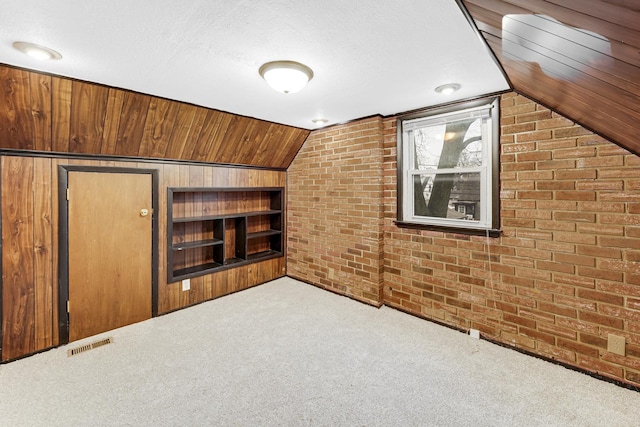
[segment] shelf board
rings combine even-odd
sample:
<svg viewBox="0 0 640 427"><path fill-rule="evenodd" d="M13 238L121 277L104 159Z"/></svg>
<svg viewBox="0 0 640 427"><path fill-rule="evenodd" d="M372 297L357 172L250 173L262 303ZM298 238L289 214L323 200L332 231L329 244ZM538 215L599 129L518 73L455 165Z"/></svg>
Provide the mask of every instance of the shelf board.
<svg viewBox="0 0 640 427"><path fill-rule="evenodd" d="M269 251L265 251L251 254L247 256L247 261L251 261L269 258L273 258L275 257L282 256L282 252L271 250L267 250Z"/></svg>
<svg viewBox="0 0 640 427"><path fill-rule="evenodd" d="M269 210L265 211L258 211L248 212L240 215L247 216L254 216L269 215L280 214L283 212L280 210Z"/></svg>
<svg viewBox="0 0 640 427"><path fill-rule="evenodd" d="M225 267L227 265L231 265L243 262L244 260L240 258L228 258L226 259L225 259L224 263Z"/></svg>
<svg viewBox="0 0 640 427"><path fill-rule="evenodd" d="M247 233L247 239L251 239L276 235L283 233L279 230L273 230L269 229L271 230L266 230L258 232Z"/></svg>
<svg viewBox="0 0 640 427"><path fill-rule="evenodd" d="M209 193L213 192L217 193L250 192L282 192L284 189L284 187L172 187L168 189L174 193Z"/></svg>
<svg viewBox="0 0 640 427"><path fill-rule="evenodd" d="M186 249L190 249L204 247L213 246L223 244L223 241L219 239L208 239L204 240L189 242L180 243L172 245L172 249L176 251L180 251Z"/></svg>
<svg viewBox="0 0 640 427"><path fill-rule="evenodd" d="M221 264L213 262L208 263L195 266L174 270L173 275L174 278L178 279L183 276L187 276L192 275L196 273L200 273L208 270L212 270L216 268L221 266Z"/></svg>
<svg viewBox="0 0 640 427"><path fill-rule="evenodd" d="M210 221L219 219L238 218L253 216L268 215L280 214L283 212L280 210L269 210L267 211L257 211L238 213L218 215L211 215L191 217L175 218L172 219L173 223L199 222L200 221Z"/></svg>

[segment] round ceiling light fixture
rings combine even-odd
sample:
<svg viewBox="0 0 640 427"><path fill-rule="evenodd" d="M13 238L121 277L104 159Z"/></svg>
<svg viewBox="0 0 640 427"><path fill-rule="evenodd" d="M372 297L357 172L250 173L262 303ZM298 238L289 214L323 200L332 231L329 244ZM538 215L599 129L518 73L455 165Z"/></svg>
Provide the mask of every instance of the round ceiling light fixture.
<svg viewBox="0 0 640 427"><path fill-rule="evenodd" d="M58 60L62 58L61 54L54 50L34 43L19 41L13 43L13 47L18 50L36 59L41 60Z"/></svg>
<svg viewBox="0 0 640 427"><path fill-rule="evenodd" d="M324 118L316 118L311 120L312 122L313 123L318 126L321 126L328 123L328 119Z"/></svg>
<svg viewBox="0 0 640 427"><path fill-rule="evenodd" d="M300 91L313 77L313 71L306 65L294 61L282 60L280 61L274 61L263 64L259 69L259 73L268 84L275 90L286 94Z"/></svg>
<svg viewBox="0 0 640 427"><path fill-rule="evenodd" d="M442 94L447 95L451 94L457 91L461 88L461 85L457 83L449 83L447 84L441 85L435 88L435 91Z"/></svg>

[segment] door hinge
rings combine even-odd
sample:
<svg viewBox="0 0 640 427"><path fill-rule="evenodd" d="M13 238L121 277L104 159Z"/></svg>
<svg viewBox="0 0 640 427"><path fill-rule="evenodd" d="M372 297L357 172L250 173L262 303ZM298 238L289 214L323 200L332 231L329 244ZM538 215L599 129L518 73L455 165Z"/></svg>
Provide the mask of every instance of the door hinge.
<svg viewBox="0 0 640 427"><path fill-rule="evenodd" d="M67 302L67 313L71 312L70 311L70 304L68 300Z"/></svg>
<svg viewBox="0 0 640 427"><path fill-rule="evenodd" d="M69 201L70 199L70 191L68 187L66 190L66 200Z"/></svg>

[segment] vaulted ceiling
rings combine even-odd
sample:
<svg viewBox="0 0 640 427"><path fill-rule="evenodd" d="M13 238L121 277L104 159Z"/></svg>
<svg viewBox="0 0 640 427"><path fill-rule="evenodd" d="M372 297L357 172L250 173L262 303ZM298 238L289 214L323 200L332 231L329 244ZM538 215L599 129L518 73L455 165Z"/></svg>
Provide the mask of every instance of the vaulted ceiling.
<svg viewBox="0 0 640 427"><path fill-rule="evenodd" d="M317 128L312 119L323 118L332 124L378 114L387 115L506 89L508 84L487 48L469 23L456 0L322 0L135 0L112 0L105 2L78 0L4 0L0 17L0 63L17 66L133 91L305 129ZM315 75L302 92L287 95L273 91L259 75L260 65L273 60L294 60L309 66ZM56 61L36 61L11 47L14 41L33 42L59 51L63 58ZM435 92L437 86L452 82L463 86L451 98Z"/></svg>
<svg viewBox="0 0 640 427"><path fill-rule="evenodd" d="M482 35L499 59L515 90L543 104L636 153L640 153L640 47L640 0L463 0Z"/></svg>
<svg viewBox="0 0 640 427"><path fill-rule="evenodd" d="M0 25L0 148L9 148L189 160L286 168L314 125L311 119L325 117L329 125L377 114L388 115L503 91L512 88L635 152L640 152L640 3L636 0L381 0L357 2L303 0L299 1L148 0L99 3L76 0L11 0L4 3ZM278 59L293 59L308 64L316 74L308 86L297 94L284 95L269 88L257 73L261 63ZM24 40L58 49L64 56L60 61L38 62L12 48L12 42ZM449 82L461 83L463 89L448 97L433 91L436 86Z"/></svg>

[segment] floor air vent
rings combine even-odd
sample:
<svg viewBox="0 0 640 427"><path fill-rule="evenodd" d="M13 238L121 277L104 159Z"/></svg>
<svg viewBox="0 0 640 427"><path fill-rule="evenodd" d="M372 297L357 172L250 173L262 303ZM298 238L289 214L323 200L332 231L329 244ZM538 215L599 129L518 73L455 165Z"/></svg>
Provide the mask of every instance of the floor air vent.
<svg viewBox="0 0 640 427"><path fill-rule="evenodd" d="M67 352L68 357L100 347L112 343L114 338L110 337L98 341L81 346L73 349L69 349Z"/></svg>

